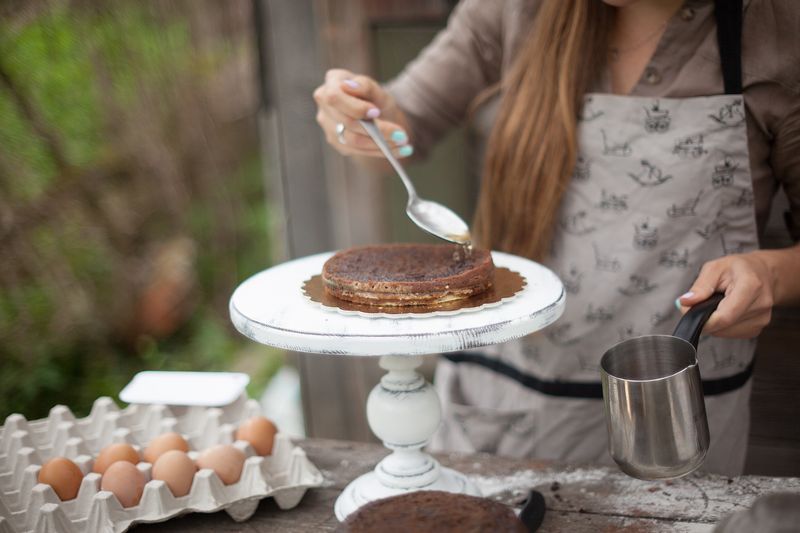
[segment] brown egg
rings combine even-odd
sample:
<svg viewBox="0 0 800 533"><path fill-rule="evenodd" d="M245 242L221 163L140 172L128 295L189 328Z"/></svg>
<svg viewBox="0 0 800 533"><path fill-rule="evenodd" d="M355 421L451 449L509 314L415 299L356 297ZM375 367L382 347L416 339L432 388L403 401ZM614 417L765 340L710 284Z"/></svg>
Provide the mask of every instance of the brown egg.
<svg viewBox="0 0 800 533"><path fill-rule="evenodd" d="M204 451L198 458L196 462L199 469L210 469L214 471L225 485L229 485L238 481L241 475L245 459L245 455L242 451L230 444L224 444L211 447Z"/></svg>
<svg viewBox="0 0 800 533"><path fill-rule="evenodd" d="M115 495L122 506L126 508L138 505L141 499L146 481L144 476L135 465L127 461L122 460L114 463L107 467L101 479L101 490L111 492Z"/></svg>
<svg viewBox="0 0 800 533"><path fill-rule="evenodd" d="M138 452L130 445L126 443L116 443L105 447L101 451L94 462L93 471L98 473L103 474L109 466L118 461L123 461L136 465L140 460Z"/></svg>
<svg viewBox="0 0 800 533"><path fill-rule="evenodd" d="M151 440L149 444L143 453L144 461L154 464L160 456L167 451L173 450L177 450L185 452L189 452L189 446L186 440L179 434L174 432L170 432L158 436Z"/></svg>
<svg viewBox="0 0 800 533"><path fill-rule="evenodd" d="M65 501L74 499L77 495L83 478L83 474L78 466L72 461L63 457L54 457L45 463L41 468L38 475L38 482L50 485L58 496L60 500Z"/></svg>
<svg viewBox="0 0 800 533"><path fill-rule="evenodd" d="M153 465L152 474L153 479L162 480L166 483L172 493L176 497L181 497L187 495L191 488L194 476L197 470L195 464L184 451L176 450L169 450L160 455L160 456Z"/></svg>
<svg viewBox="0 0 800 533"><path fill-rule="evenodd" d="M237 430L235 439L247 441L254 449L258 455L265 456L272 454L274 438L278 430L274 423L268 419L262 416L257 416L249 419L242 423Z"/></svg>

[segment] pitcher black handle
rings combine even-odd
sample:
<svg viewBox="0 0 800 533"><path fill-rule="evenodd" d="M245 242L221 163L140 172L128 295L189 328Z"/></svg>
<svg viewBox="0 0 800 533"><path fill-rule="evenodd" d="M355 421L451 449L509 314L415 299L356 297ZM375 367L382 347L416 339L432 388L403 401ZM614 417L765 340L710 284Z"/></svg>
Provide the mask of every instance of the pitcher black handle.
<svg viewBox="0 0 800 533"><path fill-rule="evenodd" d="M701 331L711 314L715 311L725 295L722 293L718 292L713 294L707 299L691 307L680 320L673 333L673 336L681 338L689 342L697 349Z"/></svg>

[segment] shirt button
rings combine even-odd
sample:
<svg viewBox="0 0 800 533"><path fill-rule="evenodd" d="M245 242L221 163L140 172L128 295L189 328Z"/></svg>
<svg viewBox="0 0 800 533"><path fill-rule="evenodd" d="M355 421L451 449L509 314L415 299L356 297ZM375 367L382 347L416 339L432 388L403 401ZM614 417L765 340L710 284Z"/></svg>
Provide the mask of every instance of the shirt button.
<svg viewBox="0 0 800 533"><path fill-rule="evenodd" d="M644 78L645 82L651 85L656 85L662 81L662 77L660 73L655 68L651 67L647 67L644 72Z"/></svg>
<svg viewBox="0 0 800 533"><path fill-rule="evenodd" d="M684 21L688 21L686 22L693 20L693 19L695 15L695 11L692 7L687 7L682 9L680 13L680 18Z"/></svg>

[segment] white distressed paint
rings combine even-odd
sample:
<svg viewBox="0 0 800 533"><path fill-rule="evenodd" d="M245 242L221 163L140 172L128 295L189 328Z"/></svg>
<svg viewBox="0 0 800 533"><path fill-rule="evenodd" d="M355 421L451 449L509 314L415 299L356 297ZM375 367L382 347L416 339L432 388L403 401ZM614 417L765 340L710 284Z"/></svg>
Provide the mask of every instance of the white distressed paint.
<svg viewBox="0 0 800 533"><path fill-rule="evenodd" d="M530 260L499 252L492 252L494 263L520 273L528 283L517 296L499 306L474 312L445 316L367 317L341 314L308 300L302 292L303 281L321 272L323 264L333 253L327 252L295 260L273 267L251 277L237 288L230 301L231 318L237 330L257 342L299 352L344 355L372 356L379 355L416 355L446 352L501 343L532 333L554 322L563 313L565 294L562 283L552 271Z"/></svg>
<svg viewBox="0 0 800 533"><path fill-rule="evenodd" d="M388 371L370 393L367 403L367 415L370 428L392 453L382 459L374 469L351 482L337 499L335 506L336 517L341 520L367 502L382 498L418 490L437 490L478 495L478 490L463 474L441 466L437 460L422 450L440 424L441 410L439 399L434 389L414 370L423 362L421 357L390 355L381 357L380 366Z"/></svg>

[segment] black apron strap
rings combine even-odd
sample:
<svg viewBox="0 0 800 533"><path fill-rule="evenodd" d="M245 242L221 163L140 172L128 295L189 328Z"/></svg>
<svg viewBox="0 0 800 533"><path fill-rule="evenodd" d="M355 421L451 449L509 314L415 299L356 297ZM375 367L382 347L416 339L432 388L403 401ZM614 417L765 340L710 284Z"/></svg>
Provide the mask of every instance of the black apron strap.
<svg viewBox="0 0 800 533"><path fill-rule="evenodd" d="M715 0L715 8L714 12L717 28L717 39L720 52L720 58L725 90L725 94L742 94L742 77L741 56L742 34L743 0Z"/></svg>
<svg viewBox="0 0 800 533"><path fill-rule="evenodd" d="M480 353L466 352L454 352L441 355L446 359L454 363L468 363L478 365L503 375L518 382L528 388L547 395L552 396L578 398L602 398L602 388L600 382L549 381L523 372L517 368L508 364Z"/></svg>
<svg viewBox="0 0 800 533"><path fill-rule="evenodd" d="M467 352L454 352L441 355L447 360L454 363L464 363L478 365L514 380L528 388L549 396L590 399L603 399L601 382L587 382L546 380L524 372L513 366L481 353ZM755 357L742 372L727 377L707 380L702 380L703 391L705 396L719 395L736 390L745 385L752 375L754 367Z"/></svg>

